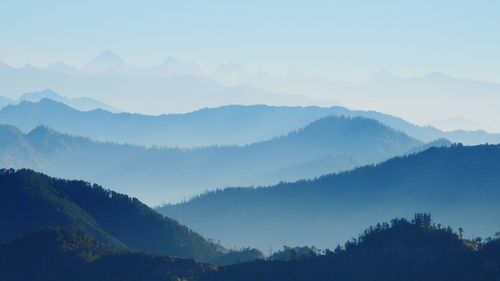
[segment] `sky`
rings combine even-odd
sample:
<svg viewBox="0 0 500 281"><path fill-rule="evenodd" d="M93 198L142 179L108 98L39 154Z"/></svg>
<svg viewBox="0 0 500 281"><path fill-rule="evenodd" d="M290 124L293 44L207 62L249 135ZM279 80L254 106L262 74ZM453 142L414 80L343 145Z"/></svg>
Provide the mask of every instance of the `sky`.
<svg viewBox="0 0 500 281"><path fill-rule="evenodd" d="M266 1L255 0L249 1L94 1L50 1L0 0L0 61L16 66L27 64L43 66L59 60L79 67L104 50L110 49L124 58L130 64L144 66L157 64L171 56L186 60L194 60L204 66L213 67L220 63L232 62L243 65L250 72L265 71L279 76L292 69L311 74L324 75L337 80L361 80L383 69L404 76L418 76L433 72L441 72L454 76L489 81L500 82L500 1L461 1L457 0L427 1Z"/></svg>

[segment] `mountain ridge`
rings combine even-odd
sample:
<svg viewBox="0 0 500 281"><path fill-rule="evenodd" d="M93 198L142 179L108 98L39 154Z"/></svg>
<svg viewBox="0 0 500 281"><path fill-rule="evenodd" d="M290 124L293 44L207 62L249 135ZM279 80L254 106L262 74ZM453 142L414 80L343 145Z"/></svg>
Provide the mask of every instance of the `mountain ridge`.
<svg viewBox="0 0 500 281"><path fill-rule="evenodd" d="M232 105L214 108L206 108L183 114L167 114L154 116L128 113L113 113L103 110L96 110L85 112L79 111L51 100L42 100L37 103L24 102L18 105L6 106L0 110L0 123L13 125L25 131L29 131L39 125L44 124L64 133L86 136L96 140L150 146L164 146L188 148L215 145L245 145L274 138L301 128L318 119L329 116L363 117L373 119L422 141L427 142L442 138L448 139L452 142L460 142L466 144L500 143L500 134L490 134L483 131L463 131L443 132L432 127L421 127L410 123L398 117L371 111L350 110L342 107L281 107L261 105L246 106L242 105Z"/></svg>
<svg viewBox="0 0 500 281"><path fill-rule="evenodd" d="M423 280L436 281L448 280L461 281L478 280L491 281L496 280L500 273L500 242L499 237L482 239L478 238L470 240L463 238L463 228L456 232L451 227L445 227L431 219L431 214L417 213L412 221L402 218L393 218L388 222L378 223L365 229L357 238L353 238L332 250L326 249L322 251L312 248L294 248L286 247L271 258L221 266L217 266L197 263L193 261L169 256L162 256L102 245L77 229L56 227L36 230L12 241L0 245L0 265L4 270L0 271L0 279L7 281L70 279L75 280L146 280L150 281L171 280L212 281L278 281L291 280L304 281L351 280L355 281L402 280L416 281Z"/></svg>
<svg viewBox="0 0 500 281"><path fill-rule="evenodd" d="M207 281L258 281L293 280L302 281L349 280L357 281L402 280L416 281L421 280L464 280L495 280L500 273L499 261L500 239L490 239L483 242L479 239L471 240L463 239L461 230L457 233L451 227L443 227L439 224L433 223L429 214L416 214L414 221L401 218L392 219L389 223L379 223L366 229L359 237L348 240L343 246L339 245L333 250L327 250L323 252L312 252L312 255L300 256L295 248L289 249L289 257L285 260L276 260L258 261L221 267L217 270L206 272L200 280Z"/></svg>
<svg viewBox="0 0 500 281"><path fill-rule="evenodd" d="M322 248L335 246L330 244L332 240L344 240L360 230L360 225L367 225L399 215L406 215L423 210L428 210L441 220L449 221L454 227L461 226L477 231L474 235L482 235L498 231L500 226L494 217L500 215L500 209L495 202L500 199L500 165L500 145L490 145L470 146L454 145L450 147L431 148L419 153L397 157L378 164L366 166L344 172L322 176L315 179L279 184L273 186L256 188L240 187L228 188L209 192L182 203L172 204L156 209L161 213L173 217L203 234L220 239L226 245L238 246L240 243L266 250L270 245L274 248L279 248L284 244L290 246L310 245ZM321 233L335 233L326 237ZM217 229L211 225L218 225Z"/></svg>
<svg viewBox="0 0 500 281"><path fill-rule="evenodd" d="M147 148L138 146L96 142L89 139L61 134L42 126L24 135L16 135L23 141L9 141L5 151L0 156L0 166L16 168L30 168L56 176L68 178L77 178L102 183L117 190L140 198L149 204L177 201L204 191L218 187L237 184L257 185L277 182L283 180L295 180L300 174L286 168L298 165L306 168L300 176L309 178L366 164L378 162L420 147L422 143L400 132L383 125L377 121L360 117L352 118L330 116L316 121L299 130L278 138L245 146L216 146L192 149L160 148ZM42 165L28 161L7 161L3 159L14 151L14 159L42 159ZM17 148L19 143L24 143L30 150ZM194 172L199 177L191 177ZM8 135L4 139L12 139ZM139 191L136 186L142 187Z"/></svg>
<svg viewBox="0 0 500 281"><path fill-rule="evenodd" d="M227 254L234 255L233 251L229 251L221 246L210 242L186 227L171 219L160 215L136 199L82 181L73 181L57 179L29 170L9 170L0 170L1 204L0 224L3 230L0 237L0 244L40 228L56 226L76 228L104 244L115 247L124 247L159 254L166 254L188 258L193 258L199 261L208 261L214 259L220 259ZM241 259L245 258L245 252L241 252Z"/></svg>

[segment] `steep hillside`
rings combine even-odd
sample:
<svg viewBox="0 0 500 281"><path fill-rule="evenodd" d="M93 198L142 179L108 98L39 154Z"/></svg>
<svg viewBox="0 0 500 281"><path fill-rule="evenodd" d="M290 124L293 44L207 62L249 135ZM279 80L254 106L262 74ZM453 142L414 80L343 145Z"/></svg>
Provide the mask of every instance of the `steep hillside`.
<svg viewBox="0 0 500 281"><path fill-rule="evenodd" d="M235 255L221 246L209 242L191 230L173 220L160 215L136 199L81 181L72 181L56 179L28 170L0 170L0 226L2 230L0 234L0 243L8 241L39 228L55 226L69 226L77 228L103 243L114 246L125 246L135 249L160 254L165 254L193 258L200 261L208 261L223 258L226 254Z"/></svg>
<svg viewBox="0 0 500 281"><path fill-rule="evenodd" d="M208 190L233 185L251 185L274 184L283 180L288 181L306 178L312 178L328 173L350 169L367 164L376 163L418 148L423 144L401 132L389 128L374 120L362 118L348 118L331 116L316 121L301 129L282 137L246 146L211 147L195 149L151 148L95 142L89 139L61 134L46 127L38 127L24 135L10 127L0 139L6 139L6 148L0 156L4 161L0 163L0 167L15 168L32 168L56 176L67 178L75 178L101 183L116 190L139 198L149 204L159 204L165 202L176 202ZM41 159L41 165L30 159ZM26 143L27 149L18 146ZM20 157L16 157L18 151L22 152Z"/></svg>
<svg viewBox="0 0 500 281"><path fill-rule="evenodd" d="M157 211L176 219L206 236L221 240L223 244L233 246L247 245L264 250L269 248L278 249L284 245L293 246L310 245L322 248L330 247L359 233L363 226L402 215L407 216L419 211L431 211L440 221L447 221L455 227L464 227L475 231L469 235L488 235L500 230L498 218L500 214L500 145L465 146L455 145L448 148L431 148L423 152L395 158L374 166L367 166L346 172L324 176L314 180L301 181L260 188L229 188L204 194L184 203L162 207Z"/></svg>
<svg viewBox="0 0 500 281"><path fill-rule="evenodd" d="M18 128L7 125L0 125L0 167L21 167L29 163L33 167L41 167L47 165L43 158L30 143L25 137L25 136Z"/></svg>
<svg viewBox="0 0 500 281"><path fill-rule="evenodd" d="M211 266L196 263L191 260L185 260L177 258L147 254L124 249L105 246L92 239L84 233L72 228L48 228L29 233L15 240L0 246L0 279L5 281L54 280L134 280L180 280L176 278L187 278L191 280L200 276L203 272L211 270Z"/></svg>

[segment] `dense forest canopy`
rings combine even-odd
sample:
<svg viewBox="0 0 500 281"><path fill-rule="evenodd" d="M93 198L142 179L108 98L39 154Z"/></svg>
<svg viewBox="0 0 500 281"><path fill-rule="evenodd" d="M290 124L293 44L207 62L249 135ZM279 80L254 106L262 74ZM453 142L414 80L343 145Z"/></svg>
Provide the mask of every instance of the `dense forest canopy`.
<svg viewBox="0 0 500 281"><path fill-rule="evenodd" d="M0 171L0 243L6 242L38 228L56 226L77 228L101 243L112 246L124 246L134 249L159 254L165 254L195 259L199 261L212 261L231 262L231 256L241 260L251 259L262 256L261 252L248 250L240 252L228 250L217 244L209 241L188 228L169 218L160 215L137 199L105 189L97 185L81 181L57 179L29 170L21 170L5 169Z"/></svg>
<svg viewBox="0 0 500 281"><path fill-rule="evenodd" d="M392 281L403 280L414 281L442 281L497 280L500 273L500 240L490 238L483 241L481 239L467 240L462 237L462 233L453 231L450 227L444 227L431 221L430 214L417 214L413 220L401 219L394 219L389 223L380 223L365 230L363 234L346 242L343 246L339 246L333 250L327 250L319 254L300 256L292 248L285 249L292 255L287 259L279 259L231 265L206 274L201 280L220 281L267 281L286 280L323 281L327 280L338 281L371 281L387 280Z"/></svg>
<svg viewBox="0 0 500 281"><path fill-rule="evenodd" d="M266 260L262 259L223 266L215 266L173 257L148 254L127 249L122 247L106 245L96 241L80 230L73 228L47 228L34 231L12 241L0 245L0 279L5 281L52 280L141 280L158 281L163 280L220 281L284 281L288 280L305 281L372 281L388 280L429 281L467 281L471 280L496 281L500 273L500 237L470 240L463 237L461 228L457 232L452 229L433 222L429 213L419 213L411 220L400 218L393 219L388 223L379 223L366 229L359 237L351 239L341 246L321 251L313 248L302 247L296 248L286 247Z"/></svg>

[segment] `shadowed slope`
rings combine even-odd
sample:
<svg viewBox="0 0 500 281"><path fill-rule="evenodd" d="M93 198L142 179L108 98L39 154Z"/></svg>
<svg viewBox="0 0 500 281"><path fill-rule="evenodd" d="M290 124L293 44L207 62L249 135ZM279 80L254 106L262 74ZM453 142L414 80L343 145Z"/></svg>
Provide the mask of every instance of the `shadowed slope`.
<svg viewBox="0 0 500 281"><path fill-rule="evenodd" d="M357 239L351 240L342 248L337 248L335 252L329 251L325 254L302 258L294 258L288 261L264 261L241 264L225 267L213 272L208 272L202 280L207 281L279 281L283 280L306 281L359 281L378 281L382 280L393 281L403 280L412 281L442 281L497 280L500 275L500 250L498 240L483 244L462 239L450 229L429 225L424 225L402 219L394 219L390 224L379 224L375 227L371 227Z"/></svg>
<svg viewBox="0 0 500 281"><path fill-rule="evenodd" d="M0 242L4 242L15 238L23 234L42 227L59 226L71 226L81 230L98 240L110 245L125 245L131 248L148 252L194 258L200 261L207 261L220 258L230 252L222 247L209 242L199 235L171 219L163 217L136 199L81 181L71 181L56 179L28 170L0 170L0 221L1 231Z"/></svg>
<svg viewBox="0 0 500 281"><path fill-rule="evenodd" d="M71 228L48 228L29 233L13 241L0 246L0 279L5 281L52 280L132 280L179 280L176 278L186 278L191 279L212 268L206 265L197 264L193 261L170 257L159 256L132 251L124 249L108 247L97 242L78 230Z"/></svg>

